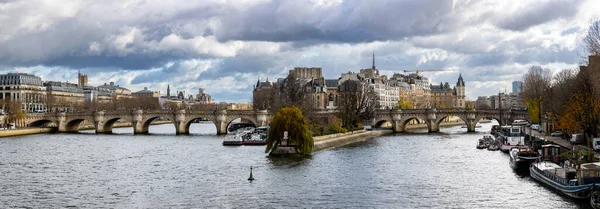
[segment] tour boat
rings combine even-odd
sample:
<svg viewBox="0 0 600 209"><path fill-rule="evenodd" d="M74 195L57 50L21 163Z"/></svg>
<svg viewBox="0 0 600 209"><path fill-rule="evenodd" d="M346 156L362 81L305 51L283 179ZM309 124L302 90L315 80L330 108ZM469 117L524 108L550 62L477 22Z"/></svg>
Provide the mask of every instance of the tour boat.
<svg viewBox="0 0 600 209"><path fill-rule="evenodd" d="M251 134L254 133L254 128L248 128L246 129L237 129L239 130L233 132L226 136L223 142L223 146L228 146L243 145L243 141L247 140L251 138Z"/></svg>
<svg viewBox="0 0 600 209"><path fill-rule="evenodd" d="M529 168L531 178L549 187L558 191L567 196L578 199L583 199L590 198L592 192L597 187L595 183L600 183L600 177L599 173L600 169L600 162L581 164L575 167L566 162L564 168L557 164L560 151L560 147L556 145L543 145L542 148L543 152L542 157L543 161L532 163Z"/></svg>
<svg viewBox="0 0 600 209"><path fill-rule="evenodd" d="M500 147L501 151L507 153L513 148L519 145L524 145L524 137L522 137L523 133L521 131L521 127L515 126L502 126L500 129L499 134L499 138L501 143Z"/></svg>
<svg viewBox="0 0 600 209"><path fill-rule="evenodd" d="M528 170L530 165L536 161L539 160L539 154L528 147L526 146L518 146L513 148L512 148L509 153L510 153L510 158L509 163L511 167L515 170L520 171L526 171Z"/></svg>
<svg viewBox="0 0 600 209"><path fill-rule="evenodd" d="M267 135L263 133L256 133L249 135L252 136L248 139L243 140L242 143L244 145L266 145L267 141L266 142L267 136Z"/></svg>

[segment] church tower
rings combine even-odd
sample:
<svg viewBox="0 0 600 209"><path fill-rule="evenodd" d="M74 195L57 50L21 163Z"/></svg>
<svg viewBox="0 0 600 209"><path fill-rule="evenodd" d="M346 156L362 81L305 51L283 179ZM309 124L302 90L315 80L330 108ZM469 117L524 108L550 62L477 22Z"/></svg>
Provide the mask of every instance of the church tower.
<svg viewBox="0 0 600 209"><path fill-rule="evenodd" d="M456 95L457 107L461 108L465 108L466 107L465 96L465 84L461 74L459 74L459 76L458 80L456 84Z"/></svg>
<svg viewBox="0 0 600 209"><path fill-rule="evenodd" d="M80 70L79 69L78 76L78 85L79 87L83 87L88 86L88 75L86 74L81 74Z"/></svg>
<svg viewBox="0 0 600 209"><path fill-rule="evenodd" d="M167 88L167 98L171 97L170 96L170 85L168 85Z"/></svg>

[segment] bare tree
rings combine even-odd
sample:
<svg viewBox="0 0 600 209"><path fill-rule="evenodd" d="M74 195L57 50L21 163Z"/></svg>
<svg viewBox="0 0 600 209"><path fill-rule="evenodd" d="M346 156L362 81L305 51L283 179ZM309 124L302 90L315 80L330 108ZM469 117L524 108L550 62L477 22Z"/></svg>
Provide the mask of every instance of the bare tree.
<svg viewBox="0 0 600 209"><path fill-rule="evenodd" d="M252 104L253 102L253 107L254 109L263 110L272 109L276 107L277 97L277 90L278 86L279 85L275 84L271 87L269 87L258 89L253 93Z"/></svg>
<svg viewBox="0 0 600 209"><path fill-rule="evenodd" d="M539 122L541 120L541 116L543 112L542 105L551 83L551 75L549 69L544 69L539 66L531 66L528 71L523 77L522 95L525 102L528 106L533 121Z"/></svg>
<svg viewBox="0 0 600 209"><path fill-rule="evenodd" d="M590 27L587 33L584 37L583 40L583 44L590 56L600 55L600 21L596 20L592 20L591 23Z"/></svg>
<svg viewBox="0 0 600 209"><path fill-rule="evenodd" d="M344 127L353 128L359 127L360 121L369 119L373 117L377 106L376 95L374 89L364 82L353 80L346 80L338 88L339 95L338 100L338 109L340 117L343 121Z"/></svg>
<svg viewBox="0 0 600 209"><path fill-rule="evenodd" d="M578 89L577 82L578 69L565 69L554 75L552 83L548 90L548 94L546 95L543 107L547 112L552 113L548 116L550 116L552 120L556 122L559 127L561 126L559 118L561 117L567 107L569 103L569 99L573 93Z"/></svg>
<svg viewBox="0 0 600 209"><path fill-rule="evenodd" d="M307 89L310 86L307 86L308 83L299 78L294 74L289 74L284 81L280 89L281 95L279 102L280 107L285 107L294 106L299 107L304 114L306 107L306 101L308 92Z"/></svg>
<svg viewBox="0 0 600 209"><path fill-rule="evenodd" d="M491 109L491 105L489 103L481 102L476 102L475 107L475 109L482 110L484 110Z"/></svg>

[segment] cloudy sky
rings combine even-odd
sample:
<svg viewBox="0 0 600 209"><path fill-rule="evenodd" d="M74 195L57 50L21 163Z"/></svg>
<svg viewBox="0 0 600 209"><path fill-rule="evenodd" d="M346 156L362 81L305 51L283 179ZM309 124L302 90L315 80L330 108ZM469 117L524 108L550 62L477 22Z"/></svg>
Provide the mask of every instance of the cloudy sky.
<svg viewBox="0 0 600 209"><path fill-rule="evenodd" d="M511 81L520 79L530 65L539 65L555 70L577 67L585 54L579 45L592 19L599 19L600 4L595 0L496 0L478 1L460 0L302 0L287 1L265 0L236 0L168 1L163 0L75 1L24 1L0 0L0 72L18 72L33 73L47 80L76 82L77 71L88 73L90 85L99 85L111 81L136 91L147 87L165 94L167 84L171 84L171 89L196 93L198 88L206 88L216 101L250 102L252 86L259 79L284 77L288 70L296 66L322 67L324 76L330 79L338 78L341 73L370 67L372 52L376 53L376 65L382 74L390 75L405 69L426 69L453 68L454 72L422 73L435 83L444 82L455 83L459 73L463 75L467 88L467 98L474 99L480 95L489 95L505 88L510 91Z"/></svg>

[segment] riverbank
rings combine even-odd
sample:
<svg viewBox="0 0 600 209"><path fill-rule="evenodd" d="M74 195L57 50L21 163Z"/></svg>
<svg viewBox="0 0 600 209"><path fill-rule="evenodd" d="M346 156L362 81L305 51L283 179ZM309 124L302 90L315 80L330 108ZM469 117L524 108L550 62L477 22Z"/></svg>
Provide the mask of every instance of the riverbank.
<svg viewBox="0 0 600 209"><path fill-rule="evenodd" d="M6 137L10 137L27 135L47 133L51 133L56 132L56 127L46 127L42 128L30 128L14 129L0 130L0 138ZM131 123L127 122L125 123L117 123L113 125L113 128L130 127L132 127ZM81 125L78 130L93 130L96 128L92 125L91 124L87 125ZM153 120L152 125L158 125L172 123L169 121L154 121Z"/></svg>
<svg viewBox="0 0 600 209"><path fill-rule="evenodd" d="M342 146L357 142L371 139L380 136L388 135L394 133L393 130L386 129L384 130L375 130L369 131L363 130L351 132L334 134L327 135L323 136L313 137L314 144L313 148L313 152L314 152L330 148ZM448 121L440 124L440 127L450 127L455 126L464 125L464 121ZM427 124L417 124L413 125L407 125L405 130L411 130L427 128Z"/></svg>
<svg viewBox="0 0 600 209"><path fill-rule="evenodd" d="M48 127L50 128L33 128L15 129L1 130L0 133L0 138L3 137L21 136L25 135L38 134L45 133L49 133L53 132L56 128Z"/></svg>
<svg viewBox="0 0 600 209"><path fill-rule="evenodd" d="M571 150L582 150L586 152L587 152L588 148L586 146L582 145L574 145L570 143L569 139L563 139L560 137L547 136L534 130L531 130L530 127L526 127L525 126L524 131L526 135L530 135L534 137L539 139L543 139L549 141L562 147L564 151ZM600 160L600 152L597 152L593 150L590 151L594 153L594 157L598 160Z"/></svg>

